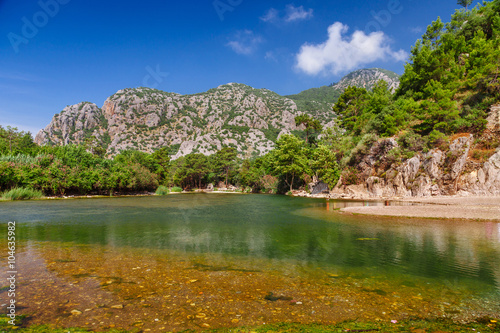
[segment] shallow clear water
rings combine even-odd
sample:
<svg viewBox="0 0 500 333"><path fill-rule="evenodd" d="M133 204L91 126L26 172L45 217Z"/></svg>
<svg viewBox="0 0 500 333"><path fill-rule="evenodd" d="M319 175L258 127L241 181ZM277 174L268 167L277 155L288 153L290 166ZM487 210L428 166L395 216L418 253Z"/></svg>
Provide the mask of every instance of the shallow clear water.
<svg viewBox="0 0 500 333"><path fill-rule="evenodd" d="M267 271L288 276L299 276L311 282L324 276L363 279L365 286L371 279L381 281L398 281L399 285L414 286L424 285L438 289L442 286L494 303L500 299L500 224L492 222L477 222L365 217L344 215L335 210L346 202L262 195L206 194L160 196L17 202L0 203L2 222L17 221L17 238L22 250L27 253L35 249L78 249L82 246L105 249L118 255L125 252L131 261L140 258L140 253L151 250L159 257L180 256L178 260L196 262L195 267L232 267L240 262L245 271ZM6 228L2 227L0 237L6 239ZM199 264L211 258L211 266ZM38 271L34 270L28 274L36 275ZM142 252L129 251L142 248ZM398 283L391 288L398 289Z"/></svg>

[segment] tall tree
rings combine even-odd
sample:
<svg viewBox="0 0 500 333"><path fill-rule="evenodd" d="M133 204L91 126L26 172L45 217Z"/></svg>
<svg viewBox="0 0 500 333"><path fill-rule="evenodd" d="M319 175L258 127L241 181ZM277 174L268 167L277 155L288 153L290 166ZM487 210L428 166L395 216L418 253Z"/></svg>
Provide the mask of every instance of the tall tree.
<svg viewBox="0 0 500 333"><path fill-rule="evenodd" d="M237 152L235 148L231 147L225 147L216 153L215 158L215 162L219 170L225 178L225 185L227 188L230 171L235 167L236 163Z"/></svg>
<svg viewBox="0 0 500 333"><path fill-rule="evenodd" d="M310 163L311 171L322 181L327 184L332 189L334 188L340 176L340 172L338 164L336 160L335 153L328 147L324 145L320 145L312 152L312 159L310 159Z"/></svg>
<svg viewBox="0 0 500 333"><path fill-rule="evenodd" d="M157 150L152 153L150 157L153 163L154 170L153 172L159 176L160 182L164 182L168 177L170 162L170 156L168 151L166 147Z"/></svg>
<svg viewBox="0 0 500 333"><path fill-rule="evenodd" d="M275 170L278 174L283 176L291 191L292 191L294 182L295 179L308 172L308 167L307 148L302 140L292 135L282 135L276 144L276 149L272 152L274 161L273 165Z"/></svg>
<svg viewBox="0 0 500 333"><path fill-rule="evenodd" d="M458 0L457 3L458 4L464 7L465 7L466 11L468 10L468 6L472 4L473 0Z"/></svg>
<svg viewBox="0 0 500 333"><path fill-rule="evenodd" d="M350 87L346 88L344 92L340 97L336 104L333 106L333 110L339 117L341 125L348 131L361 132L361 130L365 125L362 119L363 112L368 101L368 91L364 88L359 88L351 85Z"/></svg>
<svg viewBox="0 0 500 333"><path fill-rule="evenodd" d="M322 127L319 121L306 114L305 114L300 115L295 117L295 122L296 126L304 125L305 126L306 136L306 143L308 143L309 136L309 132L312 131L316 131L320 132L322 129Z"/></svg>
<svg viewBox="0 0 500 333"><path fill-rule="evenodd" d="M183 160L182 164L176 171L174 177L174 181L179 183L185 187L191 186L201 188L203 179L209 171L208 159L205 155L198 153L193 153L186 156Z"/></svg>

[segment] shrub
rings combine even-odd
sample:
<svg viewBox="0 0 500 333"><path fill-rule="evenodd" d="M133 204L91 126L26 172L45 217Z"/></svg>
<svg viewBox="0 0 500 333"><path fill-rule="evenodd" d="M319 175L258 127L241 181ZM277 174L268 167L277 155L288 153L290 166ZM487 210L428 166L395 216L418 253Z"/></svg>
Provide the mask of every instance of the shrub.
<svg viewBox="0 0 500 333"><path fill-rule="evenodd" d="M360 183L360 180L358 176L359 172L355 167L348 167L343 171L342 176L342 185L346 186L349 185L356 185Z"/></svg>
<svg viewBox="0 0 500 333"><path fill-rule="evenodd" d="M424 149L427 145L426 139L419 134L415 133L412 131L408 131L398 138L398 142L403 149L415 152L419 152L424 150Z"/></svg>
<svg viewBox="0 0 500 333"><path fill-rule="evenodd" d="M182 188L178 187L172 187L170 191L175 193L179 193L183 191Z"/></svg>
<svg viewBox="0 0 500 333"><path fill-rule="evenodd" d="M429 143L431 147L436 147L444 151L448 149L448 137L442 133L436 130L433 130L429 135Z"/></svg>
<svg viewBox="0 0 500 333"><path fill-rule="evenodd" d="M169 190L166 186L160 185L162 186L159 186L155 193L157 194L155 195L163 196L167 195L171 192Z"/></svg>
<svg viewBox="0 0 500 333"><path fill-rule="evenodd" d="M375 142L377 142L378 138L374 133L368 133L370 134L365 134L357 144L355 148L351 150L350 156L346 156L343 161L345 163L352 166L359 164L363 157L369 153L371 148Z"/></svg>
<svg viewBox="0 0 500 333"><path fill-rule="evenodd" d="M5 200L21 200L38 199L44 196L42 192L38 190L34 190L30 188L21 188L17 187L3 193L2 194L2 199Z"/></svg>

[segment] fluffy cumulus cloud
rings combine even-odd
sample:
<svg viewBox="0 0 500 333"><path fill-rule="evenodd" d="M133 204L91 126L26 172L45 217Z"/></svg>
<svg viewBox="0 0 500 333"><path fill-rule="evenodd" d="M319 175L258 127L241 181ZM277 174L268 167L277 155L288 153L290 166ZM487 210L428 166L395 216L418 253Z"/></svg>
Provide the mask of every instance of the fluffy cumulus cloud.
<svg viewBox="0 0 500 333"><path fill-rule="evenodd" d="M269 9L264 16L263 15L260 19L265 22L278 23L283 23L281 22L289 23L299 21L307 20L313 18L313 9L306 10L303 6L297 7L291 4L286 6L285 11L279 11L273 8Z"/></svg>
<svg viewBox="0 0 500 333"><path fill-rule="evenodd" d="M348 31L348 26L344 25L340 22L336 22L328 28L328 40L321 44L316 45L304 44L297 55L297 59L296 67L300 70L310 75L325 74L331 73L336 75L376 61L383 60L405 61L409 55L405 51L401 50L397 51L393 51L390 46L390 39L382 32L374 32L367 35L365 32L356 30L351 36L345 36Z"/></svg>
<svg viewBox="0 0 500 333"><path fill-rule="evenodd" d="M255 52L260 44L264 41L260 36L255 35L251 30L244 30L242 31L238 31L230 41L226 45L232 49L232 50L238 54L245 55L249 55Z"/></svg>

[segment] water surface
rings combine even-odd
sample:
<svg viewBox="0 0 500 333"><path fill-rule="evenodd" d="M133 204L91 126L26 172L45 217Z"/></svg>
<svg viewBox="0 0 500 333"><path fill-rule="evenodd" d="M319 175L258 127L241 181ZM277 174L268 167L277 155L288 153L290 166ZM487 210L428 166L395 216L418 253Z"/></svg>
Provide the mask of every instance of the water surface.
<svg viewBox="0 0 500 333"><path fill-rule="evenodd" d="M383 320L410 315L443 316L461 320L499 313L500 287L500 224L491 222L448 221L348 216L334 210L346 202L264 195L194 194L156 197L108 198L0 203L2 222L16 220L19 251L28 310L35 311L34 322L42 322L55 315L61 326L77 324L90 327L149 327L154 331L225 326L252 325L275 321L328 322L363 317L372 320ZM264 298L270 291L293 299L270 301ZM84 292L90 288L95 291L94 300L84 298ZM141 315L145 301L145 288L150 295L147 310ZM54 286L59 292L41 287L41 282ZM83 314L70 315L74 307ZM67 293L75 295L73 299L63 299ZM0 233L5 241L5 226Z"/></svg>

